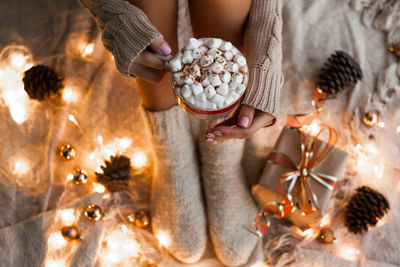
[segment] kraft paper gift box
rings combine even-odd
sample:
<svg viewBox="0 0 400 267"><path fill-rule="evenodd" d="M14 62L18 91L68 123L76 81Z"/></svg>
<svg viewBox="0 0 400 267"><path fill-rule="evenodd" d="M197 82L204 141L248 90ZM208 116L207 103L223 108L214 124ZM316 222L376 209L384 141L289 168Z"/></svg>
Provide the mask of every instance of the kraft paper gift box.
<svg viewBox="0 0 400 267"><path fill-rule="evenodd" d="M268 163L264 168L259 184L253 186L252 193L260 208L262 208L267 202L276 202L276 189L282 175L293 170L292 168L278 164L274 164ZM300 227L307 227L318 222L321 218L326 207L333 192L323 185L314 179L307 179L311 189L315 194L318 200L319 206L319 211L303 216L299 210L295 209L288 219ZM301 159L301 134L298 130L287 127L285 127L281 133L274 147L275 150L288 156L297 164ZM326 158L318 165L314 168L314 172L326 174L339 177L344 167L348 154L338 148L334 147Z"/></svg>

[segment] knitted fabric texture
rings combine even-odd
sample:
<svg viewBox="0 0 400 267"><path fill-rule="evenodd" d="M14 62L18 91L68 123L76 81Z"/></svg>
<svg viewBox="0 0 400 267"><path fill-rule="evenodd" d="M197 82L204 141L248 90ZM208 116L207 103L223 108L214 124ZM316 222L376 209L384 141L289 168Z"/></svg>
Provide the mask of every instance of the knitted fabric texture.
<svg viewBox="0 0 400 267"><path fill-rule="evenodd" d="M104 45L114 56L117 69L124 75L130 76L129 69L135 58L152 42L162 36L152 24L144 13L138 8L123 0L79 0L82 6L86 8L94 17L102 29L102 40Z"/></svg>
<svg viewBox="0 0 400 267"><path fill-rule="evenodd" d="M201 171L206 199L208 225L211 238L216 254L220 261L227 266L238 266L247 263L259 239L244 228L243 226L249 223L258 211L249 191L241 163L244 146L244 140L231 140L208 143L202 137L199 141L199 146L201 158ZM209 121L202 121L201 133L216 123Z"/></svg>
<svg viewBox="0 0 400 267"><path fill-rule="evenodd" d="M282 60L282 4L281 0L253 0L244 36L244 43L249 69L249 83L242 103L271 114L277 118L279 114L279 108L280 90L283 84L283 75L281 70Z"/></svg>
<svg viewBox="0 0 400 267"><path fill-rule="evenodd" d="M151 202L152 230L156 237L158 233L163 232L169 236L171 242L166 248L179 260L188 263L199 261L205 251L207 238L206 227L206 220L202 196L200 180L194 142L190 132L188 115L177 105L167 110L155 112L144 111L152 136L152 143L155 156L155 166L152 185Z"/></svg>

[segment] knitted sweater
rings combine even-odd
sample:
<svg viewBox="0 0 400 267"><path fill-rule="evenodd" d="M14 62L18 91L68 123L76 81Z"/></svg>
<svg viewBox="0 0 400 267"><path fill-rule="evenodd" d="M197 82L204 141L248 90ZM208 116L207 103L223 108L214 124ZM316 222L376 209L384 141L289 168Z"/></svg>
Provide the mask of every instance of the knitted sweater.
<svg viewBox="0 0 400 267"><path fill-rule="evenodd" d="M283 76L281 71L282 51L282 40L281 36L282 24L282 5L281 0L253 0L244 36L245 50L248 58L249 74L249 83L242 103L271 114L276 117L279 115L279 107L280 89L283 83ZM102 40L105 46L114 56L117 68L123 74L129 76L129 69L135 57L153 41L162 36L151 23L143 11L124 0L79 0L84 7L88 9L98 22L103 30Z"/></svg>

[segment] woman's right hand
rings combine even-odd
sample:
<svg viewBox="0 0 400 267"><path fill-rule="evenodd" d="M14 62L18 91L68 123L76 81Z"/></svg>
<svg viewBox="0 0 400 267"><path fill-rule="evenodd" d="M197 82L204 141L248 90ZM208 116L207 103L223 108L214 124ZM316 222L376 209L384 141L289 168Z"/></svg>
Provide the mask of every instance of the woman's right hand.
<svg viewBox="0 0 400 267"><path fill-rule="evenodd" d="M142 51L133 61L128 72L132 75L154 83L160 82L163 77L166 73L166 66L164 61L158 58L155 54L167 56L171 54L171 49L169 45L163 38L159 38L151 43L148 48Z"/></svg>

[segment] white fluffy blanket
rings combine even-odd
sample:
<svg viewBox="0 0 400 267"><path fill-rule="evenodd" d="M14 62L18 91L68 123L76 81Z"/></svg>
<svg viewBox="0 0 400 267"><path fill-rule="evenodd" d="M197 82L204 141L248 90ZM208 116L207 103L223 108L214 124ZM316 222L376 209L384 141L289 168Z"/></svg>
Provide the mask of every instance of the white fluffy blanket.
<svg viewBox="0 0 400 267"><path fill-rule="evenodd" d="M124 77L117 72L110 56L103 48L96 25L76 0L0 1L0 49L11 44L25 45L31 52L35 63L43 63L54 67L66 77L66 84L80 94L77 102L58 107L26 101L27 117L23 123L17 124L11 116L7 95L13 83L12 77L0 76L0 267L47 266L109 266L142 266L147 260L162 266L181 266L160 247L150 232L130 225L122 219L133 210L148 209L150 178L146 170L136 178L130 194L116 194L112 197L93 192L91 184L76 186L66 182L66 175L76 168L84 168L89 172L91 180L96 167L103 161L90 153L99 154L118 138L129 138L133 144L128 148L118 148L129 157L139 150L148 152L148 136L137 108L140 103L134 81ZM340 185L331 202L328 212L331 216L330 227L334 230L337 240L335 244L325 245L303 238L290 226L276 220L247 265L262 266L261 262L275 266L400 266L400 213L399 205L400 149L400 63L388 50L389 45L400 41L400 0L285 0L283 18L285 83L282 95L282 114L279 122L275 127L262 130L246 143L243 163L250 185L257 182L266 156L276 139L288 113L310 110L310 99L320 67L330 54L339 49L346 51L359 60L364 73L364 80L351 92L346 92L328 103L320 120L329 123L337 129L340 136L338 146L350 154ZM343 224L343 205L355 187L363 184L371 186L382 192L390 200L391 210L381 225L360 236L349 235ZM71 212L84 240L67 243L58 239L59 228L66 223L64 213ZM82 208L91 203L101 206L106 215L102 221L90 222L81 215ZM56 154L57 146L68 143L73 144L79 153L74 161L62 161ZM367 129L361 122L363 114L369 111L379 112L383 128ZM180 16L180 45L191 35L187 22L187 10L185 1L181 1ZM201 262L190 266L220 266L210 247ZM94 43L94 52L81 57L86 43ZM121 245L111 246L116 237ZM0 70L7 64L1 58ZM357 144L363 145L361 150L354 149Z"/></svg>

